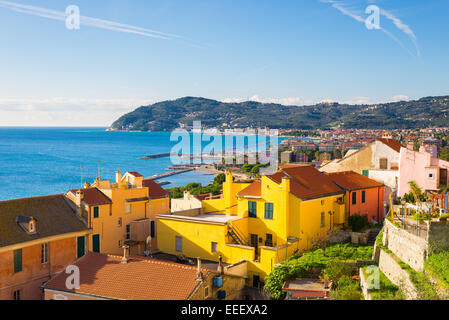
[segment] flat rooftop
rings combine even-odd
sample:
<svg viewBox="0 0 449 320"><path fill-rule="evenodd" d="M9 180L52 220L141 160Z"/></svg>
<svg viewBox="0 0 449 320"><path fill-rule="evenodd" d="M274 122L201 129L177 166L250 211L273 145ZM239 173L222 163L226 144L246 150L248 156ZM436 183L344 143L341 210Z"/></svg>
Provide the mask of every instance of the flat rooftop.
<svg viewBox="0 0 449 320"><path fill-rule="evenodd" d="M226 224L230 221L234 221L242 219L241 217L237 216L226 215L216 214L206 214L195 216L190 216L176 215L176 211L174 214L161 214L156 217L167 219L181 220L188 221L203 223L207 223Z"/></svg>
<svg viewBox="0 0 449 320"><path fill-rule="evenodd" d="M283 290L300 291L312 291L325 292L330 290L326 288L325 284L322 280L318 279L294 279L296 280L291 280L286 282L283 287Z"/></svg>

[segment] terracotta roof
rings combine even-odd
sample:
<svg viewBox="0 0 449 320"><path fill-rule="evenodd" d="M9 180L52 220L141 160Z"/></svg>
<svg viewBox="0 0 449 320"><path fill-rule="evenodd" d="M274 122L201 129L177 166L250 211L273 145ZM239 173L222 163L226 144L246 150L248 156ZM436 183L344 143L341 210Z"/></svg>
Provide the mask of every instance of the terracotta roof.
<svg viewBox="0 0 449 320"><path fill-rule="evenodd" d="M111 204L112 200L108 197L105 194L95 187L93 188L82 189L83 195L83 202L89 206L93 206L107 204ZM75 193L81 189L75 189L69 191L76 195L77 194Z"/></svg>
<svg viewBox="0 0 449 320"><path fill-rule="evenodd" d="M135 177L142 177L144 176L139 173L135 171L131 171L127 173L129 173L129 174L134 176Z"/></svg>
<svg viewBox="0 0 449 320"><path fill-rule="evenodd" d="M0 247L31 241L56 235L82 231L87 231L88 229L77 217L75 212L71 208L66 198L62 195L53 195L4 201L0 201ZM35 234L28 234L21 228L16 220L18 216L21 221L28 217L33 217L37 222Z"/></svg>
<svg viewBox="0 0 449 320"><path fill-rule="evenodd" d="M144 179L143 182L143 187L145 187L149 188L149 197L153 199L170 197L169 196L169 193L165 190L157 183L155 182L151 179Z"/></svg>
<svg viewBox="0 0 449 320"><path fill-rule="evenodd" d="M260 180L256 180L250 185L244 189L240 191L237 195L243 197L247 196L250 197L260 197L261 195L261 182Z"/></svg>
<svg viewBox="0 0 449 320"><path fill-rule="evenodd" d="M202 201L207 199L207 198L211 197L211 194L207 193L209 194L193 195L192 196L198 200Z"/></svg>
<svg viewBox="0 0 449 320"><path fill-rule="evenodd" d="M384 185L382 183L355 172L351 171L346 171L344 172L326 173L330 178L333 181L338 185L345 189L350 190L361 189L365 188L380 187Z"/></svg>
<svg viewBox="0 0 449 320"><path fill-rule="evenodd" d="M113 299L128 300L187 300L200 282L196 280L197 272L197 267L148 258L131 256L128 263L121 263L122 256L107 255L91 252L73 263L80 269L80 289L66 289L66 280L70 275L63 272L57 275L46 284L43 288ZM212 270L201 268L204 276Z"/></svg>
<svg viewBox="0 0 449 320"><path fill-rule="evenodd" d="M314 198L336 194L340 194L344 192L341 188L334 183L330 178L312 166L298 166L292 167L285 168L272 175L267 175L268 178L279 184L282 182L282 178L290 178L290 192L297 197L301 199L307 199Z"/></svg>
<svg viewBox="0 0 449 320"><path fill-rule="evenodd" d="M403 146L404 147L401 143L393 139L377 138L376 140L381 142L388 146L397 152L400 152L400 150Z"/></svg>

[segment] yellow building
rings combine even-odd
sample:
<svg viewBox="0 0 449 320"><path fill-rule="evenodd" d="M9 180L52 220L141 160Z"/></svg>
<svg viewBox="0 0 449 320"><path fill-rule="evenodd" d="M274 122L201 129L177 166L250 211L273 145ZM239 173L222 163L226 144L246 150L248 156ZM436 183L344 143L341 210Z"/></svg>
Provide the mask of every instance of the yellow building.
<svg viewBox="0 0 449 320"><path fill-rule="evenodd" d="M117 170L115 183L97 178L92 185L86 183L84 189L70 190L66 195L72 202L74 208L78 214L92 230L88 240L89 251L112 254L122 254L124 245L130 246L130 253L141 255L147 252L157 252L156 224L155 215L169 212L169 198L168 193L152 180L143 178L138 172L128 172L122 177L121 173Z"/></svg>
<svg viewBox="0 0 449 320"><path fill-rule="evenodd" d="M204 215L183 214L181 211L170 215L158 215L158 230L159 248L162 252L217 261L221 254L225 263L235 263L242 260L248 261L248 275L249 283L257 287L267 274L271 272L275 265L296 253L309 249L316 243L325 238L330 230L341 227L345 221L345 207L343 199L344 191L333 182L330 178L311 166L284 166L275 174L263 176L259 180L239 182L233 181L232 174L228 172L223 187L223 195L221 199L203 201Z"/></svg>

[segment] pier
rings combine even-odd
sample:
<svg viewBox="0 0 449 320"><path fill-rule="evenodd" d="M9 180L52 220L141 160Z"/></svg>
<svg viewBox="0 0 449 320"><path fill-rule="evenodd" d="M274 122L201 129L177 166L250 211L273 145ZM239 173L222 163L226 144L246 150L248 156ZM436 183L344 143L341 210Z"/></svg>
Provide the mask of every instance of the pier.
<svg viewBox="0 0 449 320"><path fill-rule="evenodd" d="M168 172L160 174L154 175L148 178L149 179L156 180L171 176L187 172L195 170L195 168L184 168L186 169L182 169Z"/></svg>

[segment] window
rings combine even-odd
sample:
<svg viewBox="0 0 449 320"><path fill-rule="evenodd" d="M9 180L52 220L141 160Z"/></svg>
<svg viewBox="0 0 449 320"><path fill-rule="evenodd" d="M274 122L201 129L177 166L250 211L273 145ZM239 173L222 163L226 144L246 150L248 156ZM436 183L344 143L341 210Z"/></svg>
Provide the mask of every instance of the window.
<svg viewBox="0 0 449 320"><path fill-rule="evenodd" d="M388 169L388 159L386 158L382 158L380 159L379 160L379 167L380 169L384 169L384 170Z"/></svg>
<svg viewBox="0 0 449 320"><path fill-rule="evenodd" d="M429 178L432 179L433 179L433 173L429 173Z"/></svg>
<svg viewBox="0 0 449 320"><path fill-rule="evenodd" d="M77 258L81 258L85 253L85 237L83 236L81 236L77 238Z"/></svg>
<svg viewBox="0 0 449 320"><path fill-rule="evenodd" d="M22 249L19 249L14 251L14 273L17 273L22 271Z"/></svg>
<svg viewBox="0 0 449 320"><path fill-rule="evenodd" d="M95 218L99 218L99 207L94 207L93 210L93 217Z"/></svg>
<svg viewBox="0 0 449 320"><path fill-rule="evenodd" d="M209 286L206 286L204 290L204 296L205 300L207 298L209 298Z"/></svg>
<svg viewBox="0 0 449 320"><path fill-rule="evenodd" d="M122 218L118 218L118 227L122 227Z"/></svg>
<svg viewBox="0 0 449 320"><path fill-rule="evenodd" d="M178 236L176 236L176 251L178 252L182 252L182 237Z"/></svg>
<svg viewBox="0 0 449 320"><path fill-rule="evenodd" d="M361 202L364 203L366 202L366 191L362 191L362 198Z"/></svg>
<svg viewBox="0 0 449 320"><path fill-rule="evenodd" d="M248 216L254 218L258 217L257 216L257 203L253 201L249 201L248 204Z"/></svg>
<svg viewBox="0 0 449 320"><path fill-rule="evenodd" d="M130 240L130 224L126 225L126 227L125 240Z"/></svg>
<svg viewBox="0 0 449 320"><path fill-rule="evenodd" d="M266 239L265 246L272 247L273 247L273 238L272 234L266 234Z"/></svg>
<svg viewBox="0 0 449 320"><path fill-rule="evenodd" d="M323 227L325 226L325 213L323 212L321 212L321 221L320 226Z"/></svg>
<svg viewBox="0 0 449 320"><path fill-rule="evenodd" d="M273 219L273 203L265 203L265 219Z"/></svg>
<svg viewBox="0 0 449 320"><path fill-rule="evenodd" d="M155 221L151 221L150 224L150 235L153 239L155 236Z"/></svg>
<svg viewBox="0 0 449 320"><path fill-rule="evenodd" d="M217 242L211 242L211 249L212 253L216 253L218 250L218 246Z"/></svg>
<svg viewBox="0 0 449 320"><path fill-rule="evenodd" d="M17 290L15 291L14 291L13 295L13 299L16 300L21 300L21 290Z"/></svg>
<svg viewBox="0 0 449 320"><path fill-rule="evenodd" d="M48 243L43 243L41 247L41 264L47 264L49 261L48 256L49 258L49 248Z"/></svg>
<svg viewBox="0 0 449 320"><path fill-rule="evenodd" d="M131 205L127 203L126 205L125 203L125 213L129 214L130 212L131 214Z"/></svg>
<svg viewBox="0 0 449 320"><path fill-rule="evenodd" d="M92 236L92 251L98 253L100 253L100 234L96 234Z"/></svg>
<svg viewBox="0 0 449 320"><path fill-rule="evenodd" d="M123 247L122 242L120 239L118 242L118 248L122 248Z"/></svg>
<svg viewBox="0 0 449 320"><path fill-rule="evenodd" d="M357 202L357 199L356 192L353 192L352 195L352 203L354 206Z"/></svg>
<svg viewBox="0 0 449 320"><path fill-rule="evenodd" d="M321 200L321 205L324 205L324 200Z"/></svg>

